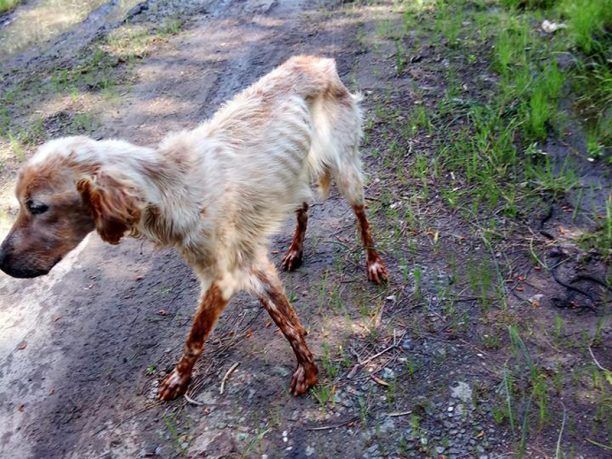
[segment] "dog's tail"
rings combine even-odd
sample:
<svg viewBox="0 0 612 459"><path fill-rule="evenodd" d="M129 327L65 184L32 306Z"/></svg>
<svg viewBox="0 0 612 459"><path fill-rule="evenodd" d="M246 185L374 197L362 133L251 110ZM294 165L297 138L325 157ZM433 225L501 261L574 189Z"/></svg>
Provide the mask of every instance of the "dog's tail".
<svg viewBox="0 0 612 459"><path fill-rule="evenodd" d="M308 156L308 162L312 178L318 185L320 195L323 199L328 196L332 178L349 177L350 184L339 184L341 189L353 194L348 188L355 188L354 193L360 194L362 179L358 147L362 133L362 115L358 104L362 98L361 94L351 94L340 79L334 59L306 56L298 56L291 60L294 65L301 67L302 72L297 72L301 77L296 86L309 105L313 132L311 146Z"/></svg>

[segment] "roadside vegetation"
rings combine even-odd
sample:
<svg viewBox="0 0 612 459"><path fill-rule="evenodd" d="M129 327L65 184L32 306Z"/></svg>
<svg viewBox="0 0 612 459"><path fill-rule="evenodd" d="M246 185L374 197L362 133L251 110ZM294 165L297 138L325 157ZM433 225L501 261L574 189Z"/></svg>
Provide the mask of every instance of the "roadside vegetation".
<svg viewBox="0 0 612 459"><path fill-rule="evenodd" d="M412 82L413 105L408 107L392 86L377 98L375 115L367 129L367 140L377 163L383 165L386 189L371 207L392 233L386 242L391 253L422 254L417 235L426 233L434 255L442 254L451 270L449 286L425 279L419 267L410 268L410 255L397 261L406 283L413 283L411 311L441 302L444 327L437 327L486 350L495 362L498 384L479 393L494 404L490 416L512 431L514 455L529 456L538 451L557 457L573 457L580 449L576 442L562 440L586 428L586 439L602 457L611 449L609 444L612 373L594 357L594 350L610 351L600 338L609 332L610 263L612 254L612 196L610 192L612 78L610 68L612 2L593 0L565 1L441 1L395 2L403 20L380 21L376 33L389 43L378 51L382 54L392 48L397 81L416 77L412 64L437 55L436 70L443 73L444 88L433 95ZM578 274L567 284L560 279L559 266L569 261L570 254L599 266L593 287L597 294L571 292L564 300L554 296L548 306L559 312L542 314L541 306L551 290L577 287ZM471 259L452 250L453 238L462 241L467 227L473 250ZM555 235L544 229L554 211L558 215ZM417 334L430 327L426 316L411 329ZM390 229L398 219L407 231ZM465 309L465 296L473 300L474 309ZM576 427L585 416L590 427ZM453 216L454 223L449 226L443 215ZM595 312L595 318L585 318L584 311ZM397 197L410 195L406 206ZM574 365L549 364L568 360ZM585 405L584 393L593 401Z"/></svg>
<svg viewBox="0 0 612 459"><path fill-rule="evenodd" d="M138 62L150 55L152 51L180 31L183 21L174 17L168 17L158 22L128 23L124 24L86 46L75 61L57 63L45 71L18 75L5 81L0 94L0 174L6 162L14 167L23 161L32 149L52 136L86 134L92 134L99 126L102 112L118 102L120 90L125 92L134 81L133 69ZM49 105L53 110L40 111L40 105Z"/></svg>
<svg viewBox="0 0 612 459"><path fill-rule="evenodd" d="M7 12L13 9L19 4L21 0L0 0L0 14Z"/></svg>

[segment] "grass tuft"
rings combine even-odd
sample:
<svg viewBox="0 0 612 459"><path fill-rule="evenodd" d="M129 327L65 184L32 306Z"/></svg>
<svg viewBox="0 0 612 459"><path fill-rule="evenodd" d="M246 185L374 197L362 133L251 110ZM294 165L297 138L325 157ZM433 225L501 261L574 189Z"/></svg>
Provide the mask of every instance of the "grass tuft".
<svg viewBox="0 0 612 459"><path fill-rule="evenodd" d="M15 8L22 1L20 0L0 0L0 14L5 13Z"/></svg>

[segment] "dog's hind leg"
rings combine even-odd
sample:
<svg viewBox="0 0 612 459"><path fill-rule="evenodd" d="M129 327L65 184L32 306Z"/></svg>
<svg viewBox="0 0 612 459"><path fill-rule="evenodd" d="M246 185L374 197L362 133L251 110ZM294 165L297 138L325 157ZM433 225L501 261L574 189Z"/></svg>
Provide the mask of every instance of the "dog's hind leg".
<svg viewBox="0 0 612 459"><path fill-rule="evenodd" d="M256 292L262 304L291 345L297 360L297 367L291 379L290 392L295 396L303 394L312 386L316 384L318 371L311 352L308 347L305 340L306 333L296 313L285 294L276 270L271 263L267 262L253 272L254 282L257 286Z"/></svg>
<svg viewBox="0 0 612 459"><path fill-rule="evenodd" d="M204 348L204 342L227 304L229 300L229 295L223 293L218 284L213 284L203 296L195 316L192 327L186 341L183 354L175 368L160 384L158 395L161 400L171 400L185 393L191 379L192 370L195 363L202 353Z"/></svg>
<svg viewBox="0 0 612 459"><path fill-rule="evenodd" d="M355 214L366 253L366 262L368 279L376 284L380 284L387 281L388 275L386 267L382 259L376 250L365 208L363 185L359 163L356 155L350 160L343 163L334 174L338 186L343 195L349 202Z"/></svg>
<svg viewBox="0 0 612 459"><path fill-rule="evenodd" d="M282 261L282 266L285 271L292 271L301 266L303 254L303 243L304 241L308 218L308 204L304 202L301 207L296 210L297 223L291 244Z"/></svg>

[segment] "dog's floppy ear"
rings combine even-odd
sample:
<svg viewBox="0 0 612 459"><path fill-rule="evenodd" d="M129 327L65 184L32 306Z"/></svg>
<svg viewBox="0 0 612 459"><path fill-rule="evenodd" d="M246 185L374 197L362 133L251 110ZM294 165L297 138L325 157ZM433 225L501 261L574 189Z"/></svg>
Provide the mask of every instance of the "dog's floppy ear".
<svg viewBox="0 0 612 459"><path fill-rule="evenodd" d="M81 195L84 202L91 210L97 231L103 240L111 244L118 244L126 231L133 229L140 219L142 204L135 187L126 182L101 172L92 177L84 178L77 182L77 189Z"/></svg>

